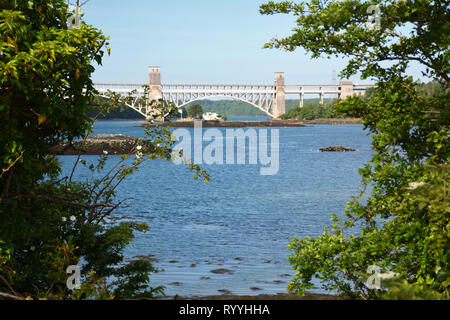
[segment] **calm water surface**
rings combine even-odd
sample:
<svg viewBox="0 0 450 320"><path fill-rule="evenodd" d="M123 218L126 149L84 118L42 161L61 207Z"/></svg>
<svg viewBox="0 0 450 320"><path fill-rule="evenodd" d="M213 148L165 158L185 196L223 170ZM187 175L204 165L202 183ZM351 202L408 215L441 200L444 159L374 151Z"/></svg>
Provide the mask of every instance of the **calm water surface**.
<svg viewBox="0 0 450 320"><path fill-rule="evenodd" d="M137 234L136 241L126 250L129 256L153 254L158 261L155 266L164 270L152 276L152 285L165 285L167 295L201 296L215 294L224 289L236 294L253 294L286 292L286 286L294 273L285 259L290 255L286 247L292 237L316 236L321 233L324 226L329 224L331 214L343 215L343 211L351 195L356 195L360 180L357 169L368 161L371 155L370 138L360 125L313 125L308 127L290 128L279 128L280 139L279 172L272 176L261 176L259 165L203 165L212 176L210 183L193 180L193 176L185 166L162 161L147 163L135 174L128 177L118 190L118 199L131 198L128 208L121 209L120 213L148 223L151 232ZM139 137L144 137L144 130L137 121L97 121L94 127L96 133L119 133ZM336 153L318 152L320 147L341 145L361 149L357 152ZM69 172L75 159L72 155L60 157L65 173ZM80 170L76 172L76 179L83 180L90 176L86 171ZM231 270L232 274L215 274L210 271L219 268ZM111 156L107 164L112 165L119 156ZM97 156L83 156L87 161L94 161ZM318 289L312 291L323 292Z"/></svg>

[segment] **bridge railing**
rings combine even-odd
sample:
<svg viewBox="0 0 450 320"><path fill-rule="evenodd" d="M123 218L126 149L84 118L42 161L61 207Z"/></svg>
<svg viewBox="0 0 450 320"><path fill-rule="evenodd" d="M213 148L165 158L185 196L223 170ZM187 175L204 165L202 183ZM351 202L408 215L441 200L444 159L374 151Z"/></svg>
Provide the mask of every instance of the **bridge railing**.
<svg viewBox="0 0 450 320"><path fill-rule="evenodd" d="M275 85L257 84L178 84L161 84L161 91L164 93L181 94L208 93L215 93L219 95L234 94L274 94L276 90ZM341 88L339 84L284 84L285 94L298 94L302 95L309 94L317 94L321 95L330 94L341 94ZM109 90L120 93L126 93L135 90L142 94L143 88L146 84L132 83L94 83L95 88L102 93L106 92ZM362 91L375 86L368 84L353 84L353 91Z"/></svg>
<svg viewBox="0 0 450 320"><path fill-rule="evenodd" d="M115 92L118 93L128 93L134 90L136 90L141 95L144 91L143 87L144 85L145 84L127 83L94 83L94 85L95 89L101 93L105 93L109 91Z"/></svg>

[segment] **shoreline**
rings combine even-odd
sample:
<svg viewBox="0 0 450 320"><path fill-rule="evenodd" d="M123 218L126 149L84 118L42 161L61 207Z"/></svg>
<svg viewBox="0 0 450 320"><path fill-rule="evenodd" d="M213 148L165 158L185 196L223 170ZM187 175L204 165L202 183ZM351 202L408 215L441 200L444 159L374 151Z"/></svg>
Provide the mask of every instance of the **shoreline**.
<svg viewBox="0 0 450 320"><path fill-rule="evenodd" d="M305 296L298 296L292 293L263 294L253 295L240 295L226 294L218 295L196 296L189 297L175 296L169 296L158 300L345 300L341 297L336 295L329 294L325 294L311 293L305 292Z"/></svg>
<svg viewBox="0 0 450 320"><path fill-rule="evenodd" d="M76 155L80 154L85 155L97 155L108 154L113 155L134 154L136 150L136 146L140 143L138 138L120 134L99 134L80 141L74 141L71 143L67 142L63 142L49 148L49 154L54 155ZM148 150L152 150L153 146L143 141L142 146Z"/></svg>
<svg viewBox="0 0 450 320"><path fill-rule="evenodd" d="M289 120L269 119L271 120L257 121L246 121L242 120L222 121L211 121L201 120L202 128L217 127L288 127L305 127L312 124L330 124L334 125L343 124L361 124L360 119L351 119L329 120ZM188 120L184 121L166 122L161 123L151 124L143 124L138 127L150 127L158 125L164 127L177 127L190 128L194 127L194 120Z"/></svg>

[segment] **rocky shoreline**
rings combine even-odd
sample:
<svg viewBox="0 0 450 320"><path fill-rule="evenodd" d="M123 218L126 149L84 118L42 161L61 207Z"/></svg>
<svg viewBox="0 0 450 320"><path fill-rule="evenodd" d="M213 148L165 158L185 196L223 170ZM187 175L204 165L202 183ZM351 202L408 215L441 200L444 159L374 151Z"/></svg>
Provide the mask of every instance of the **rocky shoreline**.
<svg viewBox="0 0 450 320"><path fill-rule="evenodd" d="M342 146L328 146L330 147L320 148L319 151L322 152L346 152L359 151L359 149L355 149Z"/></svg>
<svg viewBox="0 0 450 320"><path fill-rule="evenodd" d="M360 119L337 119L335 120L300 120L305 124L348 124L360 124L362 123Z"/></svg>
<svg viewBox="0 0 450 320"><path fill-rule="evenodd" d="M140 143L137 138L120 134L99 134L93 137L90 137L82 141L64 142L50 148L49 150L49 154L56 155L76 155L80 154L87 155L116 154L130 154L135 153L136 149L135 149ZM147 150L153 146L147 145L143 142L143 148Z"/></svg>

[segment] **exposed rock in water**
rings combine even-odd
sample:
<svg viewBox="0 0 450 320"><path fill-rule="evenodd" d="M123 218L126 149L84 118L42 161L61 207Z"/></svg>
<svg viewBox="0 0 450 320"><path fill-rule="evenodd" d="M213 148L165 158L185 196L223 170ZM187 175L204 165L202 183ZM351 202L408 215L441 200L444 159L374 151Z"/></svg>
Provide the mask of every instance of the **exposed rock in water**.
<svg viewBox="0 0 450 320"><path fill-rule="evenodd" d="M217 291L227 295L231 294L232 292L226 289L220 289Z"/></svg>
<svg viewBox="0 0 450 320"><path fill-rule="evenodd" d="M136 146L142 144L142 150L144 153L152 150L153 146L149 143L139 142L137 138L120 134L99 134L93 137L90 137L82 141L64 142L50 148L48 153L56 155L77 155L80 153L84 155L98 155L106 153L109 154L131 154L136 152Z"/></svg>
<svg viewBox="0 0 450 320"><path fill-rule="evenodd" d="M359 149L355 149L349 148L342 146L328 146L330 147L320 148L319 151L322 152L344 152L355 151L359 151Z"/></svg>
<svg viewBox="0 0 450 320"><path fill-rule="evenodd" d="M230 274L230 275L234 273L234 271L227 269L222 268L218 269L210 270L210 272L217 274L222 274L226 273Z"/></svg>
<svg viewBox="0 0 450 320"><path fill-rule="evenodd" d="M257 287L250 287L251 290L255 291L262 290L261 288Z"/></svg>

